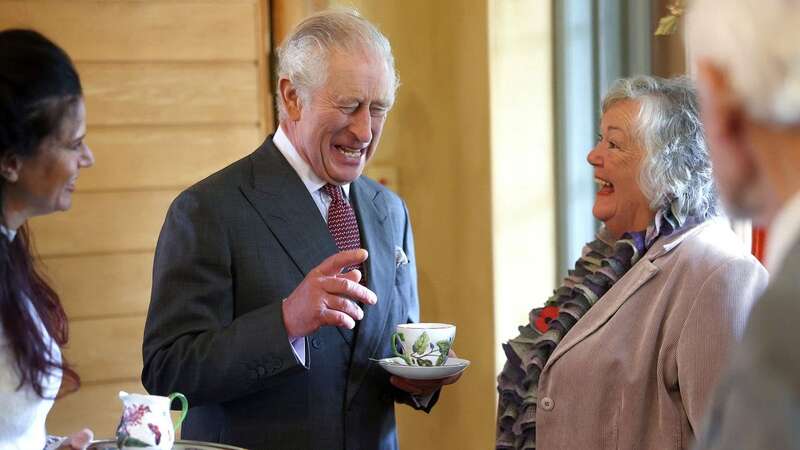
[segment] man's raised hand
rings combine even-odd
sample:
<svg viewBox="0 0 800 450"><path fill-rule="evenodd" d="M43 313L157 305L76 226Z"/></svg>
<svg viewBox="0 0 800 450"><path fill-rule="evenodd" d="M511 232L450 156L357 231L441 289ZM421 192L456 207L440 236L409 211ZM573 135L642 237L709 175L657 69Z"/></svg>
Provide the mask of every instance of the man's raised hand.
<svg viewBox="0 0 800 450"><path fill-rule="evenodd" d="M369 257L365 249L354 249L340 252L328 258L311 271L283 303L283 319L289 338L297 338L307 336L315 332L322 326L336 326L351 329L355 327L355 321L363 319L363 312L355 302L373 305L378 301L374 292L359 284L362 274L357 270L341 273L344 268L363 263Z"/></svg>

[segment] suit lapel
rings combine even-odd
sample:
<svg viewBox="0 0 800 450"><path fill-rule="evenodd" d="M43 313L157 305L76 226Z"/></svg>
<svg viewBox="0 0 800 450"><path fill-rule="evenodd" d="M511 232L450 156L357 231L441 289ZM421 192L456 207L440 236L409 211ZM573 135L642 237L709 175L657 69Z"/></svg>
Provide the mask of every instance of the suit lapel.
<svg viewBox="0 0 800 450"><path fill-rule="evenodd" d="M240 189L281 244L283 248L304 276L326 259L339 251L316 204L300 178L274 145L271 135L258 151L253 154L252 159L253 166L252 186L242 185ZM336 327L340 337L349 345L351 339L343 329Z"/></svg>
<svg viewBox="0 0 800 450"><path fill-rule="evenodd" d="M638 262L579 320L556 347L544 367L544 372L563 355L576 345L585 339L606 324L609 320L638 289L658 273L659 268L646 257Z"/></svg>
<svg viewBox="0 0 800 450"><path fill-rule="evenodd" d="M360 323L352 360L347 395L347 405L353 399L370 365L369 358L373 356L382 338L391 306L392 290L395 280L395 264L394 247L391 239L392 233L392 226L384 196L379 191L374 189L364 180L359 178L350 185L356 214L358 218L362 243L370 254L365 267L368 288L377 294L378 303L364 308L365 315Z"/></svg>
<svg viewBox="0 0 800 450"><path fill-rule="evenodd" d="M319 211L307 189L299 177L273 144L271 135L251 157L252 165L252 184L244 184L239 188L304 276L326 258L337 252L337 248Z"/></svg>

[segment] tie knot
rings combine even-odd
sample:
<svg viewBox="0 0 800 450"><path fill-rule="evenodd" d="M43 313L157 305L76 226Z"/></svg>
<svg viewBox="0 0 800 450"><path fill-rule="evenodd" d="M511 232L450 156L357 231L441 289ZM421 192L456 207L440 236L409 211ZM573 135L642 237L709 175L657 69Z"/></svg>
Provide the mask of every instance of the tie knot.
<svg viewBox="0 0 800 450"><path fill-rule="evenodd" d="M331 197L332 202L342 202L344 201L341 187L336 185L326 184L323 188L327 194Z"/></svg>

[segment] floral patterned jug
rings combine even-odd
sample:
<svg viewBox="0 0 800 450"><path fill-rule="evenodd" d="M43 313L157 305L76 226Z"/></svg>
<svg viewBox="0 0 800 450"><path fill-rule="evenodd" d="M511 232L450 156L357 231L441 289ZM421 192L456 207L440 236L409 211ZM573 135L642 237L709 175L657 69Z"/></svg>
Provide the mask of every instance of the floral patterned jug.
<svg viewBox="0 0 800 450"><path fill-rule="evenodd" d="M180 426L187 414L188 404L186 397L179 393L172 393L168 397L139 394L129 394L120 390L119 397L123 403L123 413L116 433L117 447L122 450L126 449L133 450L150 449L171 450L175 440L175 432ZM181 401L181 414L174 427L170 415L170 404L175 397Z"/></svg>

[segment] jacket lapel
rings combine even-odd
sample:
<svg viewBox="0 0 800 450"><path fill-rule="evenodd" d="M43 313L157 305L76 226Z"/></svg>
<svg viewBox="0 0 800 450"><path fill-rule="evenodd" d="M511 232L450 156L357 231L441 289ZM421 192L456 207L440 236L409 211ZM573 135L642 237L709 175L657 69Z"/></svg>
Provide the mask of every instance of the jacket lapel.
<svg viewBox="0 0 800 450"><path fill-rule="evenodd" d="M611 318L637 290L651 279L659 272L659 267L653 262L667 254L679 245L687 238L696 233L709 222L691 228L677 231L671 235L658 239L641 259L603 296L567 334L557 346L546 363L544 370L546 370L568 351L607 323Z"/></svg>
<svg viewBox="0 0 800 450"><path fill-rule="evenodd" d="M300 178L274 145L270 135L261 148L251 156L253 165L252 186L242 185L240 189L281 244L284 249L300 271L305 276L325 259L339 251L316 204ZM350 339L341 328L336 327L340 337L349 344Z"/></svg>
<svg viewBox="0 0 800 450"><path fill-rule="evenodd" d="M329 256L337 252L337 247L317 207L307 189L299 177L273 144L271 135L261 147L251 155L252 167L252 183L239 186L242 192L304 276Z"/></svg>
<svg viewBox="0 0 800 450"><path fill-rule="evenodd" d="M659 269L647 258L643 258L636 264L578 321L557 346L546 363L544 372L565 353L603 326L638 289L658 273Z"/></svg>
<svg viewBox="0 0 800 450"><path fill-rule="evenodd" d="M377 294L378 304L364 307L365 316L360 323L351 365L346 404L351 402L362 382L371 363L368 359L374 356L382 338L391 306L392 290L395 280L395 261L394 248L391 238L393 229L384 196L372 187L364 180L359 178L350 185L356 214L358 219L363 244L370 254L365 267L368 288Z"/></svg>

